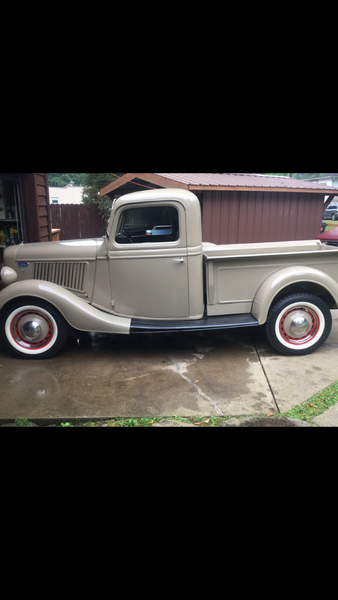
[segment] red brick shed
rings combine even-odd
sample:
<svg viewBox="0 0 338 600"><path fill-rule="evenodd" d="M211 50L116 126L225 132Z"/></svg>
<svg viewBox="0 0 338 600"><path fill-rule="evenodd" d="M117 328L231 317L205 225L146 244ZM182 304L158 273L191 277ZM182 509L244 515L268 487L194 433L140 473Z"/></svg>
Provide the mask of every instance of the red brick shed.
<svg viewBox="0 0 338 600"><path fill-rule="evenodd" d="M287 177L269 176L251 173L127 173L101 189L101 196L107 195L112 199L130 192L153 188L181 188L190 190L200 199L202 215L203 241L223 244L314 239L320 231L324 201L331 202L334 196L332 188L314 182L298 180Z"/></svg>

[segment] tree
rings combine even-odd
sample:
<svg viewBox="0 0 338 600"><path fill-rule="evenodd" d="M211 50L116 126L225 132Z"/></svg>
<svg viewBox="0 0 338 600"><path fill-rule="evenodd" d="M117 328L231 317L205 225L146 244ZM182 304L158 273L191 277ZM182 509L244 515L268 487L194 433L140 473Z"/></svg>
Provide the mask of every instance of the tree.
<svg viewBox="0 0 338 600"><path fill-rule="evenodd" d="M100 189L115 180L117 175L118 176L124 175L126 173L118 173L114 175L110 173L49 173L48 176L49 186L54 187L64 187L70 183L79 186L84 186L82 201L86 204L95 204L98 208L101 214L105 217L106 221L109 219L112 202L108 196L101 197L99 193Z"/></svg>
<svg viewBox="0 0 338 600"><path fill-rule="evenodd" d="M83 194L83 202L86 204L95 204L98 208L100 212L104 217L106 221L108 221L112 204L112 200L107 196L102 197L99 195L100 189L104 187L116 179L116 177L110 173L84 173L83 176L84 187ZM126 173L118 173L114 175L121 176Z"/></svg>
<svg viewBox="0 0 338 600"><path fill-rule="evenodd" d="M75 186L80 186L84 185L83 182L85 174L81 173L48 173L48 181L50 187L64 187L72 182Z"/></svg>
<svg viewBox="0 0 338 600"><path fill-rule="evenodd" d="M324 176L326 174L324 173L291 173L293 174L287 173L261 173L264 174L271 175L288 176L292 175L292 178L299 179L306 179Z"/></svg>

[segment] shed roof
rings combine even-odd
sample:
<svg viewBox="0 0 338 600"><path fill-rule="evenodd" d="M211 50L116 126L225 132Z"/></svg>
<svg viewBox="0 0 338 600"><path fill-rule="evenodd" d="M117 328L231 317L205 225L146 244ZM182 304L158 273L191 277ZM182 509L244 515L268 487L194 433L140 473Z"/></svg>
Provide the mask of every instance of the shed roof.
<svg viewBox="0 0 338 600"><path fill-rule="evenodd" d="M101 195L106 195L118 189L124 193L132 189L148 187L179 187L193 191L213 190L222 191L275 191L288 190L294 192L307 192L323 194L325 192L327 194L332 193L328 186L314 182L310 180L305 181L286 177L256 174L254 173L127 173L101 189Z"/></svg>
<svg viewBox="0 0 338 600"><path fill-rule="evenodd" d="M324 187L314 182L311 185L311 180L306 182L288 177L269 175L264 175L252 173L158 173L157 175L161 176L167 179L172 179L176 181L181 181L191 186L195 185L204 187L206 186L247 187L288 188L292 189L296 188L309 189L316 189ZM324 186L326 190L328 188Z"/></svg>

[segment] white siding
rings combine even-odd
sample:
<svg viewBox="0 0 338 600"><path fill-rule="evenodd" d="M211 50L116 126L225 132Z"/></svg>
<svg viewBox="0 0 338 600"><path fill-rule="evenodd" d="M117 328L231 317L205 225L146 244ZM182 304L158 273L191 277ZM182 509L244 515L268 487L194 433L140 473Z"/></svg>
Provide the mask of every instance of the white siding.
<svg viewBox="0 0 338 600"><path fill-rule="evenodd" d="M49 191L50 203L53 203L53 199L57 199L59 204L82 204L82 193L84 188L81 186L70 186L68 187L49 187Z"/></svg>

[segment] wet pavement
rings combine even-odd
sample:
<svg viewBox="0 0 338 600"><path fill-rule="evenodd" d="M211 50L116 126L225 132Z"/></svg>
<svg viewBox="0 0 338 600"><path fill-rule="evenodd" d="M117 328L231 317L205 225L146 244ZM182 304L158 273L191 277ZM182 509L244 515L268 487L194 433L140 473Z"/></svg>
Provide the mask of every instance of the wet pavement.
<svg viewBox="0 0 338 600"><path fill-rule="evenodd" d="M127 336L82 334L79 342L71 338L62 351L53 359L36 361L13 358L0 349L0 419L14 419L18 417L42 419L93 418L206 415L211 416L235 416L283 412L301 403L337 379L338 339L338 311L333 311L333 330L326 343L314 354L303 357L286 357L279 355L268 346L260 329L243 329L203 333Z"/></svg>

